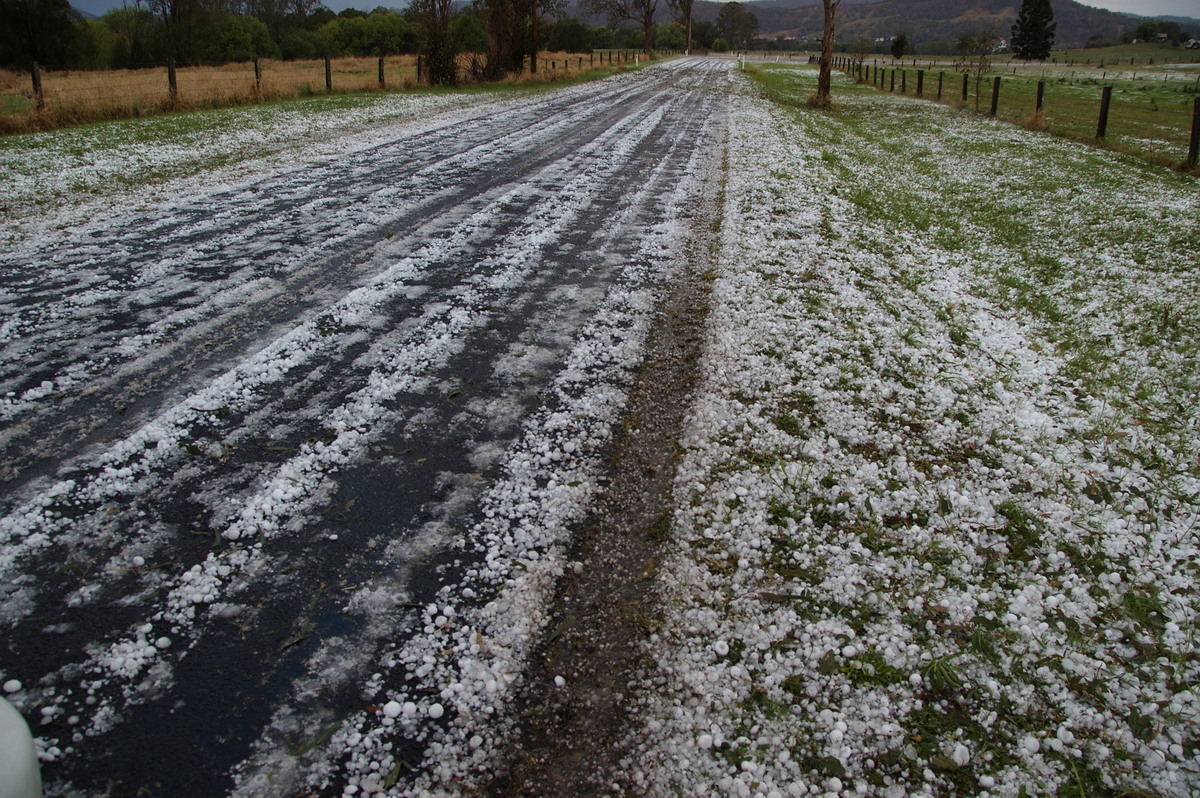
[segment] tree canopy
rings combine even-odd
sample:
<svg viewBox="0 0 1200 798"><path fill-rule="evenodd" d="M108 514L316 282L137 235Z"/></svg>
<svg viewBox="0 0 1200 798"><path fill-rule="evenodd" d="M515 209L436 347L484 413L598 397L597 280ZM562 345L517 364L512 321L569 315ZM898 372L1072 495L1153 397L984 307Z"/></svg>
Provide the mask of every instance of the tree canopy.
<svg viewBox="0 0 1200 798"><path fill-rule="evenodd" d="M1050 0L1023 0L1017 19L1012 27L1011 36L1011 46L1017 56L1025 60L1046 60L1050 55L1055 39L1056 24Z"/></svg>
<svg viewBox="0 0 1200 798"><path fill-rule="evenodd" d="M719 13L715 24L722 38L735 50L747 50L760 29L757 15L741 3L737 2L729 2L724 5Z"/></svg>
<svg viewBox="0 0 1200 798"><path fill-rule="evenodd" d="M533 68L539 49L579 52L629 45L630 30L591 26L565 14L565 0L476 0L470 7L451 0L412 0L402 13L381 7L369 12L349 8L336 14L313 0L147 0L111 10L99 19L82 19L65 0L0 0L0 65L25 71L35 60L45 69L102 69L162 66L171 57L181 66L251 60L257 58L310 59L326 56L381 56L422 53L427 57L428 76L437 82L457 79L456 53L477 55L472 71L475 76L497 77ZM658 6L658 0L625 0L631 14L642 14L636 35L639 42L647 42L643 21ZM665 26L664 48L679 49L679 26ZM706 46L717 35L710 22L698 27Z"/></svg>

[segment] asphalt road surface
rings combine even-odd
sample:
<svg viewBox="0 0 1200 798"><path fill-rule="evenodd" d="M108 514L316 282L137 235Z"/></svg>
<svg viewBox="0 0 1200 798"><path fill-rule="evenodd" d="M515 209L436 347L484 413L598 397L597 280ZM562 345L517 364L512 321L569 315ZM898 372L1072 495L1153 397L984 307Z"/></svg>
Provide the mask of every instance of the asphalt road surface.
<svg viewBox="0 0 1200 798"><path fill-rule="evenodd" d="M536 596L563 567L564 538L602 484L604 454L660 295L683 246L721 131L730 64L693 59L523 100L470 120L309 167L265 173L217 195L180 196L171 209L138 217L118 213L102 233L67 229L0 253L0 618L5 633L0 666L42 746L47 794L202 796L364 793L454 777L455 768L486 768L504 747L504 695L520 677L521 640L541 634ZM512 641L480 620L466 632L472 611L519 632Z"/></svg>

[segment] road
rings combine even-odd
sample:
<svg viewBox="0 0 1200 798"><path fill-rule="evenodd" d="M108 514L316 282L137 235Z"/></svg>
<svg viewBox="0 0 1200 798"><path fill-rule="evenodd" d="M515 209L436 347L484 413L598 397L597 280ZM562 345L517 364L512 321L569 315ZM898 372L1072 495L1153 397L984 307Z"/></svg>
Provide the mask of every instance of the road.
<svg viewBox="0 0 1200 798"><path fill-rule="evenodd" d="M4 629L0 676L22 683L9 697L36 724L49 794L200 796L369 793L391 786L437 786L492 767L512 731L502 722L529 645L544 631L544 600L569 562L570 534L604 484L605 456L660 296L685 244L716 153L730 80L728 63L692 60L526 99L458 124L395 140L349 158L258 176L220 194L185 196L161 212L121 216L101 232L66 229L0 253L0 622Z"/></svg>

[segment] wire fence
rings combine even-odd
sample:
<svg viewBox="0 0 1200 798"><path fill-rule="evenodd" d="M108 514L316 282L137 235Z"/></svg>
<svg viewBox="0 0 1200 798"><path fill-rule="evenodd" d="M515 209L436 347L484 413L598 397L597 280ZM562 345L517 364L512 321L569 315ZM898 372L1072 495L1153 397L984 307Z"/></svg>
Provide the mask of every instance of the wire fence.
<svg viewBox="0 0 1200 798"><path fill-rule="evenodd" d="M34 64L28 72L0 71L0 133L17 133L110 119L144 116L171 110L219 107L331 92L357 92L415 88L424 82L422 59L416 55L398 55L385 57L351 57L302 61L260 60L214 66L176 67L171 63L146 68L97 71L56 69ZM580 54L540 53L537 75L528 73L516 80L540 82L572 77L597 66L626 62L634 56L623 51ZM481 80L483 68L478 55L460 55L457 69L464 83Z"/></svg>
<svg viewBox="0 0 1200 798"><path fill-rule="evenodd" d="M933 101L970 106L983 113L1034 129L1142 153L1159 162L1195 170L1200 154L1200 65L1190 60L1138 64L1130 62L1088 63L990 65L980 70L962 62L913 61L903 62L840 58L834 66L860 82L888 92L912 95Z"/></svg>

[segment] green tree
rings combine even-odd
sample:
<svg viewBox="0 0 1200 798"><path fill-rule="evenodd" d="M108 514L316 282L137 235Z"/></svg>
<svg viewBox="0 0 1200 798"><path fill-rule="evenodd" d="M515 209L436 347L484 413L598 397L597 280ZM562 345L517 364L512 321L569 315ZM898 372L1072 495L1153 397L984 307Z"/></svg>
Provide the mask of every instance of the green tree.
<svg viewBox="0 0 1200 798"><path fill-rule="evenodd" d="M100 20L83 19L75 26L74 42L73 65L83 69L107 69L112 66L114 53L117 48L117 35Z"/></svg>
<svg viewBox="0 0 1200 798"><path fill-rule="evenodd" d="M369 14L363 21L360 55L386 56L395 54L416 52L419 45L419 33L415 27L400 15L384 9L377 9ZM458 19L450 24L453 32L453 25Z"/></svg>
<svg viewBox="0 0 1200 798"><path fill-rule="evenodd" d="M680 16L684 31L684 45L680 48L673 49L682 49L689 53L691 52L693 40L693 10L694 0L667 0L668 6Z"/></svg>
<svg viewBox="0 0 1200 798"><path fill-rule="evenodd" d="M134 67L145 66L158 60L158 33L160 29L160 22L151 12L144 8L127 6L109 11L101 20L114 35L115 39L109 62L114 67Z"/></svg>
<svg viewBox="0 0 1200 798"><path fill-rule="evenodd" d="M898 32L894 36L892 40L890 51L894 59L899 60L903 58L908 49L909 41L906 33L902 32Z"/></svg>
<svg viewBox="0 0 1200 798"><path fill-rule="evenodd" d="M1162 35L1165 34L1168 42L1174 46L1178 46L1183 42L1187 40L1188 36L1178 23L1166 21L1160 21L1158 28L1158 34Z"/></svg>
<svg viewBox="0 0 1200 798"><path fill-rule="evenodd" d="M365 16L338 17L321 27L321 36L325 41L324 54L334 55L379 56L416 52L419 46L419 33L415 26L399 15L386 10L377 10Z"/></svg>
<svg viewBox="0 0 1200 798"><path fill-rule="evenodd" d="M655 37L655 48L661 50L684 50L687 43L687 32L684 26L678 22L671 22L659 27Z"/></svg>
<svg viewBox="0 0 1200 798"><path fill-rule="evenodd" d="M451 34L457 43L459 49L463 52L478 54L486 53L489 48L489 37L485 26L476 13L466 13L456 18L450 25Z"/></svg>
<svg viewBox="0 0 1200 798"><path fill-rule="evenodd" d="M587 24L573 17L563 17L549 27L546 44L547 50L576 53L585 52L591 50L592 36L592 30Z"/></svg>
<svg viewBox="0 0 1200 798"><path fill-rule="evenodd" d="M1050 0L1022 0L1022 4L1016 21L1011 28L1011 45L1014 52L1018 57L1026 61L1035 60L1044 61L1049 57L1055 40L1056 24Z"/></svg>
<svg viewBox="0 0 1200 798"><path fill-rule="evenodd" d="M28 70L31 61L51 66L64 66L69 62L78 15L66 0L0 0L0 64Z"/></svg>
<svg viewBox="0 0 1200 798"><path fill-rule="evenodd" d="M759 22L756 15L739 2L728 2L721 8L715 24L722 37L735 49L740 50L747 49L759 30Z"/></svg>
<svg viewBox="0 0 1200 798"><path fill-rule="evenodd" d="M326 41L319 31L293 29L286 32L283 36L280 45L282 58L288 60L308 60L317 58L328 52Z"/></svg>
<svg viewBox="0 0 1200 798"><path fill-rule="evenodd" d="M1156 40L1159 32L1159 25L1157 21L1153 20L1146 20L1137 27L1134 32L1134 38L1143 42L1151 42Z"/></svg>
<svg viewBox="0 0 1200 798"><path fill-rule="evenodd" d="M609 27L600 26L593 29L591 33L591 49L602 50L612 49L614 45L614 37L613 32Z"/></svg>
<svg viewBox="0 0 1200 798"><path fill-rule="evenodd" d="M425 59L428 81L434 85L454 85L458 82L457 45L450 31L450 25L455 15L452 0L413 0L408 9L420 22L423 30L421 52Z"/></svg>
<svg viewBox="0 0 1200 798"><path fill-rule="evenodd" d="M150 9L161 21L165 51L163 55L174 58L181 64L197 64L200 59L200 53L210 46L227 14L222 0L148 0L147 4Z"/></svg>
<svg viewBox="0 0 1200 798"><path fill-rule="evenodd" d="M483 0L483 11L489 39L488 57L484 69L485 77L496 79L508 74L518 74L524 70L526 56L530 48L530 35L528 23L528 7L520 0Z"/></svg>
<svg viewBox="0 0 1200 798"><path fill-rule="evenodd" d="M719 34L714 23L710 21L699 21L694 23L692 31L693 41L694 45L701 49L710 49L717 38Z"/></svg>
<svg viewBox="0 0 1200 798"><path fill-rule="evenodd" d="M281 54L280 47L272 40L267 25L256 17L248 16L229 16L221 25L214 39L204 50L203 59L212 64L249 61L258 58L279 58Z"/></svg>
<svg viewBox="0 0 1200 798"><path fill-rule="evenodd" d="M711 49L716 52L721 53L727 52L729 49L728 43L723 38L719 38L714 39L711 45Z"/></svg>

